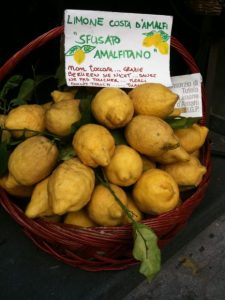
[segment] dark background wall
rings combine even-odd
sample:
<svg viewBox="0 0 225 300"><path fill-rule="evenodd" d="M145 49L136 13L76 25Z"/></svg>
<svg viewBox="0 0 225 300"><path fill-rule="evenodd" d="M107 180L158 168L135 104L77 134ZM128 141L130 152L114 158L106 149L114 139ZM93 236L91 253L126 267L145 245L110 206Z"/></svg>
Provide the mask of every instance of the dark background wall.
<svg viewBox="0 0 225 300"><path fill-rule="evenodd" d="M172 34L180 40L196 59L204 76L206 72L210 44L213 39L225 32L224 18L199 14L191 9L191 0L171 0L165 1L159 0L141 1L143 0L133 1L128 4L123 1L95 1L84 0L82 1L74 1L68 0L64 1L56 0L30 0L12 1L6 0L2 5L0 23L1 32L0 55L0 66L17 51L41 34L62 23L64 9L68 8L75 9L84 9L129 12L172 15L174 17ZM180 60L174 62L173 69L174 67L179 71Z"/></svg>

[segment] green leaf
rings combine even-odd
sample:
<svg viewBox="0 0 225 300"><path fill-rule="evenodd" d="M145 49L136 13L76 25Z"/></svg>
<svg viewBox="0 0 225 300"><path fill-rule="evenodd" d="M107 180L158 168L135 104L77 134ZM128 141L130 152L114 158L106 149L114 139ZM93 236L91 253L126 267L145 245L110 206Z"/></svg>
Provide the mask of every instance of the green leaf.
<svg viewBox="0 0 225 300"><path fill-rule="evenodd" d="M55 76L55 77L57 81L57 86L59 89L64 86L66 85L65 70L65 63L66 62L62 61L57 69Z"/></svg>
<svg viewBox="0 0 225 300"><path fill-rule="evenodd" d="M165 32L162 30L159 31L159 32L161 36L161 37L163 40L165 42L169 40L169 35Z"/></svg>
<svg viewBox="0 0 225 300"><path fill-rule="evenodd" d="M42 75L36 75L34 79L34 83L35 87L47 80L55 77L53 76L55 75L49 75L46 74Z"/></svg>
<svg viewBox="0 0 225 300"><path fill-rule="evenodd" d="M181 129L191 127L193 124L198 122L201 118L195 117L196 118L191 117L187 117L189 118L178 116L180 117L169 117L164 120L174 129Z"/></svg>
<svg viewBox="0 0 225 300"><path fill-rule="evenodd" d="M71 129L71 133L75 133L79 127L88 123L93 123L94 121L94 119L91 112L91 102L94 96L94 94L90 93L85 89L80 89L76 95L76 99L78 99L80 100L80 104L79 106L81 114L81 119L73 124L72 123Z"/></svg>
<svg viewBox="0 0 225 300"><path fill-rule="evenodd" d="M23 78L23 76L19 75L15 75L11 77L10 77L6 83L4 85L1 91L0 92L0 98L3 99L6 97L9 91L19 86Z"/></svg>
<svg viewBox="0 0 225 300"><path fill-rule="evenodd" d="M127 145L127 142L125 138L123 130L120 128L121 129L116 129L111 131L112 136L114 137L115 143L117 145Z"/></svg>
<svg viewBox="0 0 225 300"><path fill-rule="evenodd" d="M23 100L19 98L16 98L10 101L8 109L10 109L12 107L21 105L26 104L27 104L27 101Z"/></svg>
<svg viewBox="0 0 225 300"><path fill-rule="evenodd" d="M74 158L76 154L72 146L71 145L67 145L69 146L63 147L60 149L59 150L59 160L61 160L65 161L71 159L73 156Z"/></svg>
<svg viewBox="0 0 225 300"><path fill-rule="evenodd" d="M8 164L9 154L7 148L7 144L3 142L1 142L0 145L0 176L2 176L7 172L8 168Z"/></svg>
<svg viewBox="0 0 225 300"><path fill-rule="evenodd" d="M141 261L139 272L144 275L147 279L151 281L160 270L161 266L161 253L159 247L158 249L157 240L157 236L150 227L140 223L135 222L137 223L133 223L134 243L133 254L134 258L140 261Z"/></svg>
<svg viewBox="0 0 225 300"><path fill-rule="evenodd" d="M147 33L144 33L142 34L148 37L152 36L157 32L154 30L152 31L151 31Z"/></svg>
<svg viewBox="0 0 225 300"><path fill-rule="evenodd" d="M86 54L90 52L96 48L95 46L88 45L84 45L80 48L82 49L83 49L83 50Z"/></svg>
<svg viewBox="0 0 225 300"><path fill-rule="evenodd" d="M66 56L70 56L74 55L74 54L77 50L81 48L82 47L76 45L72 47L65 53Z"/></svg>
<svg viewBox="0 0 225 300"><path fill-rule="evenodd" d="M24 80L21 85L19 91L17 98L21 99L22 100L30 100L32 96L34 89L35 86L34 81L34 80L29 78L25 80Z"/></svg>

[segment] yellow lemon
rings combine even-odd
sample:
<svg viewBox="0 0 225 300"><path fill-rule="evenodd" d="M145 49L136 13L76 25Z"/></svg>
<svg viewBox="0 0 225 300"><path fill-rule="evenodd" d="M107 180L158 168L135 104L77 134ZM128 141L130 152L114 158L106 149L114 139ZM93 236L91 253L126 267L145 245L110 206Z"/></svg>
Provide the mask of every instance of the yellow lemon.
<svg viewBox="0 0 225 300"><path fill-rule="evenodd" d="M142 44L144 47L150 47L154 45L154 40L153 36L146 36L143 41Z"/></svg>
<svg viewBox="0 0 225 300"><path fill-rule="evenodd" d="M177 94L173 93L170 89L163 85L158 83L145 83L136 87L129 92L129 95L133 102L135 113L144 115L155 116L162 118L166 117L172 113L175 105L179 97Z"/></svg>
<svg viewBox="0 0 225 300"><path fill-rule="evenodd" d="M71 132L71 125L76 122L80 120L81 116L79 109L79 100L76 100L72 99L70 100L66 100L62 101L52 104L50 108L46 111L45 119L46 127L48 131L54 134L61 136L66 136L70 134Z"/></svg>
<svg viewBox="0 0 225 300"><path fill-rule="evenodd" d="M71 92L73 91L63 91L55 90L51 92L51 96L54 102L57 103L61 101L69 100L74 99L75 93L75 91Z"/></svg>
<svg viewBox="0 0 225 300"><path fill-rule="evenodd" d="M160 33L155 33L154 35L150 36L146 36L143 41L143 43L142 43L144 47L147 47L156 46L163 41L162 40Z"/></svg>
<svg viewBox="0 0 225 300"><path fill-rule="evenodd" d="M8 167L9 171L15 178L20 184L28 186L35 184L48 176L56 165L58 156L58 150L55 144L45 137L41 136L36 136L27 139L21 143L14 149L9 158Z"/></svg>
<svg viewBox="0 0 225 300"><path fill-rule="evenodd" d="M188 161L190 158L190 154L187 153L182 146L180 146L175 149L169 150L162 154L162 155L154 157L154 160L162 164L167 164L174 163L180 161Z"/></svg>
<svg viewBox="0 0 225 300"><path fill-rule="evenodd" d="M64 223L69 224L70 224L83 227L92 227L97 226L90 218L88 215L87 211L84 209L74 212L71 212L67 214L64 220Z"/></svg>
<svg viewBox="0 0 225 300"><path fill-rule="evenodd" d="M151 214L156 215L167 212L173 209L178 205L179 201L179 191L178 186L174 179L167 172L157 169L150 169L143 173L141 177L134 186L133 193L133 198L136 204L141 211L147 213Z"/></svg>
<svg viewBox="0 0 225 300"><path fill-rule="evenodd" d="M198 186L200 183L204 174L205 174L207 170L205 166L203 166L197 158L191 155L189 161L185 162L177 162L172 164L161 166L161 168L167 172L172 176L179 186Z"/></svg>
<svg viewBox="0 0 225 300"><path fill-rule="evenodd" d="M115 151L108 166L104 168L105 173L107 177L110 182L120 186L128 186L133 184L137 181L141 174L143 170L143 165L142 160L140 156L137 151L136 151L130 147L125 145L118 145L120 146L116 146Z"/></svg>
<svg viewBox="0 0 225 300"><path fill-rule="evenodd" d="M48 101L50 102L47 102L41 105L42 109L43 108L45 112L49 109L50 109L50 108L53 103L54 102Z"/></svg>
<svg viewBox="0 0 225 300"><path fill-rule="evenodd" d="M91 219L96 223L103 226L114 226L119 225L123 223L124 213L123 209L119 205L116 201L113 195L109 190L109 189L102 185L97 185L94 190L90 201L88 204L88 213ZM111 184L111 188L116 195L121 201L125 205L127 205L127 197L124 191L119 187L115 185Z"/></svg>
<svg viewBox="0 0 225 300"><path fill-rule="evenodd" d="M190 155L195 157L199 159L200 157L200 153L201 155L200 150L201 149L199 149L195 151L190 154Z"/></svg>
<svg viewBox="0 0 225 300"><path fill-rule="evenodd" d="M111 129L115 128L119 128L125 126L131 119L133 115L134 111L133 103L128 95L122 90L118 88L102 88L96 95L92 101L91 106L92 112L97 121L102 124Z"/></svg>
<svg viewBox="0 0 225 300"><path fill-rule="evenodd" d="M174 131L176 136L179 138L180 144L188 153L191 153L197 150L202 147L205 142L208 133L208 129L207 127L196 124L195 124L191 126L192 127L182 129L178 129Z"/></svg>
<svg viewBox="0 0 225 300"><path fill-rule="evenodd" d="M76 50L73 56L74 59L77 64L81 64L85 59L85 55L86 56L84 51L82 49L78 49L77 52Z"/></svg>
<svg viewBox="0 0 225 300"><path fill-rule="evenodd" d="M0 186L4 189L11 195L19 197L29 197L32 195L33 187L34 186L26 186L22 185L16 181L16 180L10 173L0 178Z"/></svg>
<svg viewBox="0 0 225 300"><path fill-rule="evenodd" d="M160 33L156 33L153 35L154 45L155 46L157 47L161 42L162 44L162 40L163 41Z"/></svg>
<svg viewBox="0 0 225 300"><path fill-rule="evenodd" d="M43 132L45 128L45 118L44 120L45 113L44 109L39 105L34 104L31 104L27 105L21 105L11 110L8 115L5 122L5 127L12 130L15 129L26 129ZM24 132L23 130L17 130L12 132L12 136L18 137L23 136ZM29 131L25 131L25 136L29 137L36 134L35 132Z"/></svg>
<svg viewBox="0 0 225 300"><path fill-rule="evenodd" d="M36 185L34 189L32 194L31 199L25 211L25 215L30 218L33 218L45 216L49 216L53 215L52 209L51 208L49 204L48 189L48 182L49 178L47 178L37 184Z"/></svg>
<svg viewBox="0 0 225 300"><path fill-rule="evenodd" d="M157 44L157 48L161 54L165 55L168 54L169 50L169 47L167 42L161 42Z"/></svg>
<svg viewBox="0 0 225 300"><path fill-rule="evenodd" d="M87 124L80 127L75 134L73 138L72 144L75 151L82 162L86 165L92 167L103 166L103 167L108 165L113 154L115 149L115 142L113 137L109 131L104 127L100 125L94 124Z"/></svg>
<svg viewBox="0 0 225 300"><path fill-rule="evenodd" d="M74 158L66 161L61 164L54 170L49 179L48 188L49 198L49 202L52 208L54 214L61 215L67 212L73 211L77 211L81 209L89 202L94 186L95 182L95 178L93 170L80 162L79 159Z"/></svg>
<svg viewBox="0 0 225 300"><path fill-rule="evenodd" d="M158 156L170 149L173 149L179 146L178 140L175 136L171 127L164 121L158 117L141 115L136 115L130 122L127 126L125 130L125 135L126 139L129 144L133 148L139 152L148 156Z"/></svg>
<svg viewBox="0 0 225 300"><path fill-rule="evenodd" d="M128 201L126 206L132 214L133 219L137 222L141 221L143 219L143 215L141 211L139 209L130 195L128 196L127 194L127 201ZM123 224L127 224L131 223L131 220L126 214L124 215Z"/></svg>

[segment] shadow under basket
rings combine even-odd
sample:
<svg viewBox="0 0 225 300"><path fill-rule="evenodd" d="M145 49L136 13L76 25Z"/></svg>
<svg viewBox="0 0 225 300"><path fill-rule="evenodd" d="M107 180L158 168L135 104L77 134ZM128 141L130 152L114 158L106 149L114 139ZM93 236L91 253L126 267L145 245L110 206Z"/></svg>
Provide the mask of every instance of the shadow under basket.
<svg viewBox="0 0 225 300"><path fill-rule="evenodd" d="M103 227L83 228L65 224L55 223L51 223L41 219L30 219L26 217L22 209L9 196L3 189L0 189L0 203L11 216L23 229L25 233L39 248L67 264L88 271L115 270L121 270L138 263L132 256L133 238L131 225L127 225L115 227ZM202 162L207 168L207 172L204 176L200 184L193 192L180 206L173 210L156 217L149 217L141 222L151 227L157 235L159 247L162 248L182 229L195 209L200 203L204 197L206 189L208 185L211 167L210 148L209 143L207 140L202 149ZM0 80L4 79L15 67L18 63L26 57L29 53L52 40L61 36L63 32L63 26L59 26L40 36L19 51L8 60L0 69ZM192 73L198 73L199 69L191 55L177 39L171 38L171 45L181 56ZM206 99L204 87L202 84L202 93L203 115L201 123L204 125L206 121Z"/></svg>

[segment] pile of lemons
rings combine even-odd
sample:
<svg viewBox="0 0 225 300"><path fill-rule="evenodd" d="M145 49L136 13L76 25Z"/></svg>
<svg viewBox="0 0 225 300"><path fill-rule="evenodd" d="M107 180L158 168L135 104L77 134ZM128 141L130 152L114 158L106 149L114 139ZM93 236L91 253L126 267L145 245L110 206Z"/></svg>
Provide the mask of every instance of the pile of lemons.
<svg viewBox="0 0 225 300"><path fill-rule="evenodd" d="M64 161L59 160L59 150L56 143L45 136L37 133L45 131L60 137L70 136L72 124L79 121L81 117L80 106L80 100L76 98L74 91L61 92L56 90L51 93L52 101L43 105L27 104L19 106L11 110L7 116L1 119L1 126L16 138L22 136L25 131L26 139L17 145L10 155L8 163L8 174L0 178L0 184L9 194L19 197L29 197L30 199L25 211L26 216L30 218L43 217L85 227L94 226L116 226L131 222L121 207L115 200L115 194L120 200L132 213L135 220L139 221L149 215L155 216L170 211L181 204L180 193L181 188L199 185L206 170L199 160L199 151L205 141L208 131L206 127L196 124L188 128L173 130L164 119L174 113L178 96L169 89L161 84L147 83L134 88L128 93L118 88L103 88L98 91L91 103L91 111L96 122L81 125L70 140L70 145L74 150L74 157ZM109 183L110 189L96 179L95 172L96 168L100 168ZM119 128L124 134L125 139L123 144L116 144L113 134L114 130Z"/></svg>

